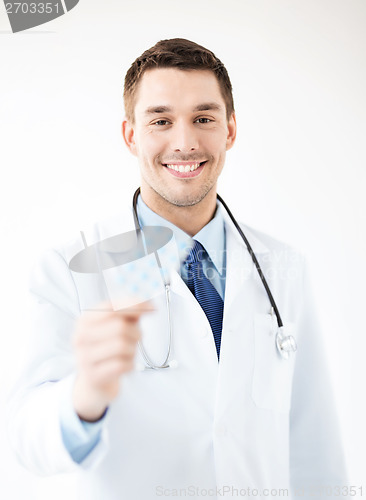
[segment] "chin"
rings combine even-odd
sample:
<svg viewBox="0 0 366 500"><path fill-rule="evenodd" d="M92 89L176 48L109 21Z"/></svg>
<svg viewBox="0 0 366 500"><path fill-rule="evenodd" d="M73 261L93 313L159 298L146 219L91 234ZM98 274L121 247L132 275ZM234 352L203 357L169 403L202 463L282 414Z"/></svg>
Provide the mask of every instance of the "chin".
<svg viewBox="0 0 366 500"><path fill-rule="evenodd" d="M188 193L177 193L171 192L159 193L166 201L175 206L180 207L185 207L194 206L200 203L207 195L211 190L213 186L209 187L205 186L204 188L195 193L190 192Z"/></svg>

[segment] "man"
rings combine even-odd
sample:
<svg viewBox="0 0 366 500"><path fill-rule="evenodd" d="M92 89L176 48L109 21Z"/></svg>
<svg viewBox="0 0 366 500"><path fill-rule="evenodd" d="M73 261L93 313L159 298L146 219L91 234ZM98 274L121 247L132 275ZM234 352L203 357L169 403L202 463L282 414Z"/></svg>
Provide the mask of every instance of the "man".
<svg viewBox="0 0 366 500"><path fill-rule="evenodd" d="M128 148L138 159L141 172L141 191L137 198L136 218L142 227L170 228L179 259L178 268L171 264L172 250L156 249L129 261L107 265L100 254L90 268L85 262L90 248L100 249L99 243L132 233L134 217L131 212L96 225L71 244L46 254L33 274L31 289L36 302L34 349L24 380L12 404L11 437L23 463L38 474L79 471L79 499L151 499L160 496L301 496L306 499L321 496L324 487L337 488L345 483L345 472L329 382L302 259L293 250L267 236L241 225L277 302L273 308L244 241L216 194L217 181L224 165L226 152L235 143L236 125L231 85L226 69L212 52L186 39L162 40L136 60L126 74L124 95L126 116L121 130ZM142 263L153 253L164 277L164 286L125 307L133 294L119 302L114 298L115 284L122 285L126 266L133 272L135 286L140 279ZM282 339L278 336L279 310L286 330ZM101 284L107 289L109 302L104 302ZM74 256L81 259L76 270Z"/></svg>

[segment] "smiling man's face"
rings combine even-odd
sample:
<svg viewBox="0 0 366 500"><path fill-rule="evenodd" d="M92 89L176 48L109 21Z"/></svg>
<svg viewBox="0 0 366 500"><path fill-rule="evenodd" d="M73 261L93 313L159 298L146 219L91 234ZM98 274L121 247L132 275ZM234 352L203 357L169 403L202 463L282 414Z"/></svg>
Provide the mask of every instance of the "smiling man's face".
<svg viewBox="0 0 366 500"><path fill-rule="evenodd" d="M227 149L231 148L235 140L236 130L235 115L227 120L225 102L221 94L219 84L214 73L207 70L181 70L173 68L159 68L146 71L138 85L135 108L135 124L124 122L123 127L124 138L131 152L138 157L142 176L141 191L151 199L162 198L169 203L176 206L190 206L198 204L211 192L216 193L217 180L223 168Z"/></svg>

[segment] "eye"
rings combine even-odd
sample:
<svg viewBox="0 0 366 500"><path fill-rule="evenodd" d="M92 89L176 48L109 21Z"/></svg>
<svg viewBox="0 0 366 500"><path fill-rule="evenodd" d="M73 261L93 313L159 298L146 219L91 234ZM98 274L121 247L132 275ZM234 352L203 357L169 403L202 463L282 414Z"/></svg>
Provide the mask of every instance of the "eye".
<svg viewBox="0 0 366 500"><path fill-rule="evenodd" d="M203 118L199 118L195 121L201 124L209 123L213 121L214 120L210 120L212 119L201 117Z"/></svg>
<svg viewBox="0 0 366 500"><path fill-rule="evenodd" d="M162 126L167 126L165 125L169 124L168 120L159 120L155 122L154 121L153 125Z"/></svg>

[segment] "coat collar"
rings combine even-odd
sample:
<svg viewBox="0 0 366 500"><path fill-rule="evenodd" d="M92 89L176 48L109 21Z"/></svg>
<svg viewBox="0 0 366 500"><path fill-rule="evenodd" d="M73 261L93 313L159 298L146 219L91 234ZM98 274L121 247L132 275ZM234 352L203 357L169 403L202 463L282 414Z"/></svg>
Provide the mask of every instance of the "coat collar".
<svg viewBox="0 0 366 500"><path fill-rule="evenodd" d="M226 235L226 275L225 298L225 308L226 312L244 285L254 274L257 279L257 272L247 248L242 238L225 209L218 201L224 220ZM245 225L239 224L257 257L264 255L270 252L269 248L261 241L252 229ZM172 291L186 297L191 297L191 294L177 271L173 270L170 275L171 285Z"/></svg>
<svg viewBox="0 0 366 500"><path fill-rule="evenodd" d="M226 266L225 307L225 313L227 314L235 299L245 285L257 272L251 257L245 243L224 207L222 209L225 223L226 235ZM258 257L262 254L267 254L269 250L265 244L258 238L250 228L242 224L239 224L248 241L253 251Z"/></svg>
<svg viewBox="0 0 366 500"><path fill-rule="evenodd" d="M218 201L224 221L226 234L226 270L225 303L225 309L226 311L249 277L256 271L249 253L244 242L225 209ZM89 234L89 242L91 243L134 229L132 206L127 214L121 214L95 225L93 230ZM191 294L181 277L178 269L179 257L177 252L175 269L171 269L170 276L170 282L172 291L186 297L191 297ZM241 224L240 225L254 252L258 257L269 252L268 248L255 233L252 229L245 225ZM165 262L166 267L171 267L170 263ZM164 267L164 257L162 254L161 259Z"/></svg>
<svg viewBox="0 0 366 500"><path fill-rule="evenodd" d="M92 230L87 231L92 243L123 232L130 231L134 229L132 205L129 210L118 214L94 225ZM255 254L260 254L269 252L268 247L256 236L255 231L248 226L240 223L240 225L250 243ZM241 237L222 204L218 200L218 204L224 219L225 229L229 234L231 232L236 241L246 249L245 245Z"/></svg>
<svg viewBox="0 0 366 500"><path fill-rule="evenodd" d="M267 253L270 251L266 245L255 235L253 229L241 223L238 223L247 238L255 254L260 254ZM244 247L247 251L245 243L242 238L231 219L229 215L225 209L218 200L218 204L220 205L224 219L225 224L225 228L227 232L231 232L238 243Z"/></svg>

